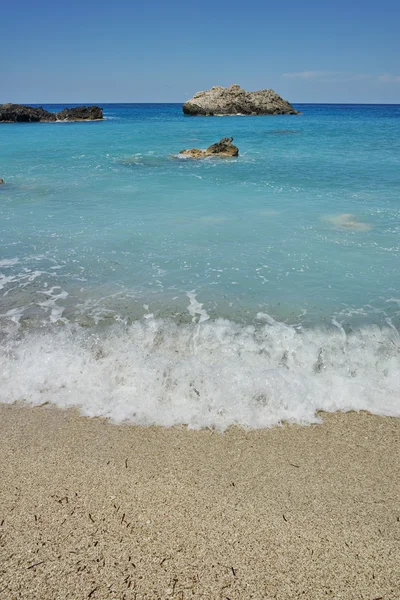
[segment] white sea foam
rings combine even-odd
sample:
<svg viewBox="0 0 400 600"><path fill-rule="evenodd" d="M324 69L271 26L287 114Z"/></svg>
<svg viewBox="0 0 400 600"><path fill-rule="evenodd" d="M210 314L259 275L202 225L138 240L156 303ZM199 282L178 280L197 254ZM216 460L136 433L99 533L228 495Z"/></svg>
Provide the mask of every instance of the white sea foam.
<svg viewBox="0 0 400 600"><path fill-rule="evenodd" d="M17 287L23 288L33 282L38 278L44 274L48 274L44 271L36 270L23 269L20 273L16 274L12 274L7 276L0 272L0 290L7 288L3 295L6 296L10 290L9 284L15 284L19 286Z"/></svg>
<svg viewBox="0 0 400 600"><path fill-rule="evenodd" d="M6 318L7 319L17 324L18 324L20 320L24 313L24 308L13 308L2 314L0 314L0 317Z"/></svg>
<svg viewBox="0 0 400 600"><path fill-rule="evenodd" d="M13 275L7 276L3 274L0 271L0 290L2 290L8 286L8 284L12 283L15 281L15 277Z"/></svg>
<svg viewBox="0 0 400 600"><path fill-rule="evenodd" d="M259 314L260 326L245 326L224 320L184 324L149 317L129 325L119 324L109 328L86 328L70 325L23 331L10 324L8 333L4 329L0 353L0 401L7 403L23 401L35 406L47 402L62 407L78 407L87 416L106 416L117 422L128 421L144 425L155 424L166 426L186 424L193 428L214 427L222 430L234 424L255 428L267 427L282 421L308 423L318 421L318 410L333 411L366 410L383 415L400 416L400 336L394 328L381 329L371 326L347 334L343 328L298 330L275 321L265 314ZM203 308L191 297L194 318L201 317Z"/></svg>
<svg viewBox="0 0 400 600"><path fill-rule="evenodd" d="M68 293L64 290L57 286L53 286L53 287L47 290L43 290L38 293L42 294L47 296L47 300L43 300L42 302L38 302L38 306L44 309L48 314L48 318L51 323L55 323L60 320L62 320L62 316L65 309L64 307L57 304L58 300L64 300L68 297Z"/></svg>
<svg viewBox="0 0 400 600"><path fill-rule="evenodd" d="M187 293L190 303L188 307L188 311L193 318L192 321L202 323L210 318L208 314L204 308L203 310L203 304L198 302L195 295L195 291ZM197 317L198 314L198 319Z"/></svg>
<svg viewBox="0 0 400 600"><path fill-rule="evenodd" d="M15 257L17 258L7 259L1 259L0 262L0 267L7 267L17 265L15 264L19 263L19 258Z"/></svg>

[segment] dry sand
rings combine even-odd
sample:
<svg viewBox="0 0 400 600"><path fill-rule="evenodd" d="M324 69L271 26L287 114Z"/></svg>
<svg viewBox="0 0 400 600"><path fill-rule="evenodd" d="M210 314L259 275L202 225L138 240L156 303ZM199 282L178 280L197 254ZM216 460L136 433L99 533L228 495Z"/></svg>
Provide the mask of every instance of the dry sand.
<svg viewBox="0 0 400 600"><path fill-rule="evenodd" d="M223 435L209 431L115 426L103 420L82 418L74 411L65 412L46 407L33 409L15 406L0 406L0 599L175 599L334 599L398 600L400 596L400 525L399 420L355 413L324 415L324 424L306 427L292 426L249 432L234 428Z"/></svg>

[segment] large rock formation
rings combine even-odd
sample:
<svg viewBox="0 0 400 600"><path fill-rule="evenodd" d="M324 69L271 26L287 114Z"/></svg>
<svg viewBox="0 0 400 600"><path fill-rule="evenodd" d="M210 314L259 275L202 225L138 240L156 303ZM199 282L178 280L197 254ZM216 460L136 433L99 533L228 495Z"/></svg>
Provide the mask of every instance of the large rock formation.
<svg viewBox="0 0 400 600"><path fill-rule="evenodd" d="M57 114L57 119L60 120L72 121L91 120L98 120L103 119L103 112L101 108L97 106L80 106L82 107L70 108L66 108Z"/></svg>
<svg viewBox="0 0 400 600"><path fill-rule="evenodd" d="M0 106L0 122L50 122L58 120L56 114L43 109L42 107L37 108L16 104L4 104Z"/></svg>
<svg viewBox="0 0 400 600"><path fill-rule="evenodd" d="M188 115L199 116L230 115L242 114L243 115L267 115L300 114L291 104L283 99L271 89L260 90L255 92L247 92L238 85L232 85L226 88L219 86L214 87L206 91L199 92L190 100L183 105L183 112Z"/></svg>
<svg viewBox="0 0 400 600"><path fill-rule="evenodd" d="M223 158L232 157L238 156L239 150L236 146L232 144L233 137L229 138L222 138L219 142L214 144L210 146L205 150L196 149L196 148L184 150L180 152L181 155L185 155L192 158L202 158L212 156L218 156Z"/></svg>
<svg viewBox="0 0 400 600"><path fill-rule="evenodd" d="M41 107L35 108L28 106L16 104L4 104L0 106L0 122L54 122L58 120L76 121L89 120L94 120L103 119L103 114L102 109L96 106L72 108L67 108L58 113L49 112Z"/></svg>

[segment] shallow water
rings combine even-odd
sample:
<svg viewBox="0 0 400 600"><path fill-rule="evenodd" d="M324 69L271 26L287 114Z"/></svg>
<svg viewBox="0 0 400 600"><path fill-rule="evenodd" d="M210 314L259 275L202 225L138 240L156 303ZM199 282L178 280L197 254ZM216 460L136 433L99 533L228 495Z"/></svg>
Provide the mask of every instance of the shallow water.
<svg viewBox="0 0 400 600"><path fill-rule="evenodd" d="M23 399L31 403L54 402L63 405L79 405L89 414L107 414L116 420L133 419L137 422L225 427L236 422L256 428L285 419L309 423L320 409L368 409L381 414L400 414L399 328L400 324L400 106L302 105L302 116L185 118L179 105L104 105L105 122L0 125L0 175L8 183L0 188L0 303L1 345L0 399L7 402ZM225 136L233 136L240 150L238 159L197 161L175 157L182 148L205 147Z"/></svg>

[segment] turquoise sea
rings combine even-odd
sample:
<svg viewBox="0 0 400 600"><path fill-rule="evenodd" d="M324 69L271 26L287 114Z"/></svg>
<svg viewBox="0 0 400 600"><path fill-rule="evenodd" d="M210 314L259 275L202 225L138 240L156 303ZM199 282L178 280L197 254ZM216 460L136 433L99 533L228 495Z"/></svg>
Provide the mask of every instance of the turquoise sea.
<svg viewBox="0 0 400 600"><path fill-rule="evenodd" d="M79 123L0 124L0 175L7 183L0 190L0 401L79 407L84 414L144 424L207 426L223 429L233 424L262 428L286 420L305 424L316 420L320 410L369 410L377 414L400 415L400 105L297 105L301 116L185 118L179 104L104 104L105 122ZM237 159L190 160L175 156L183 148L204 147L230 135L241 152ZM65 106L44 106L56 112Z"/></svg>

